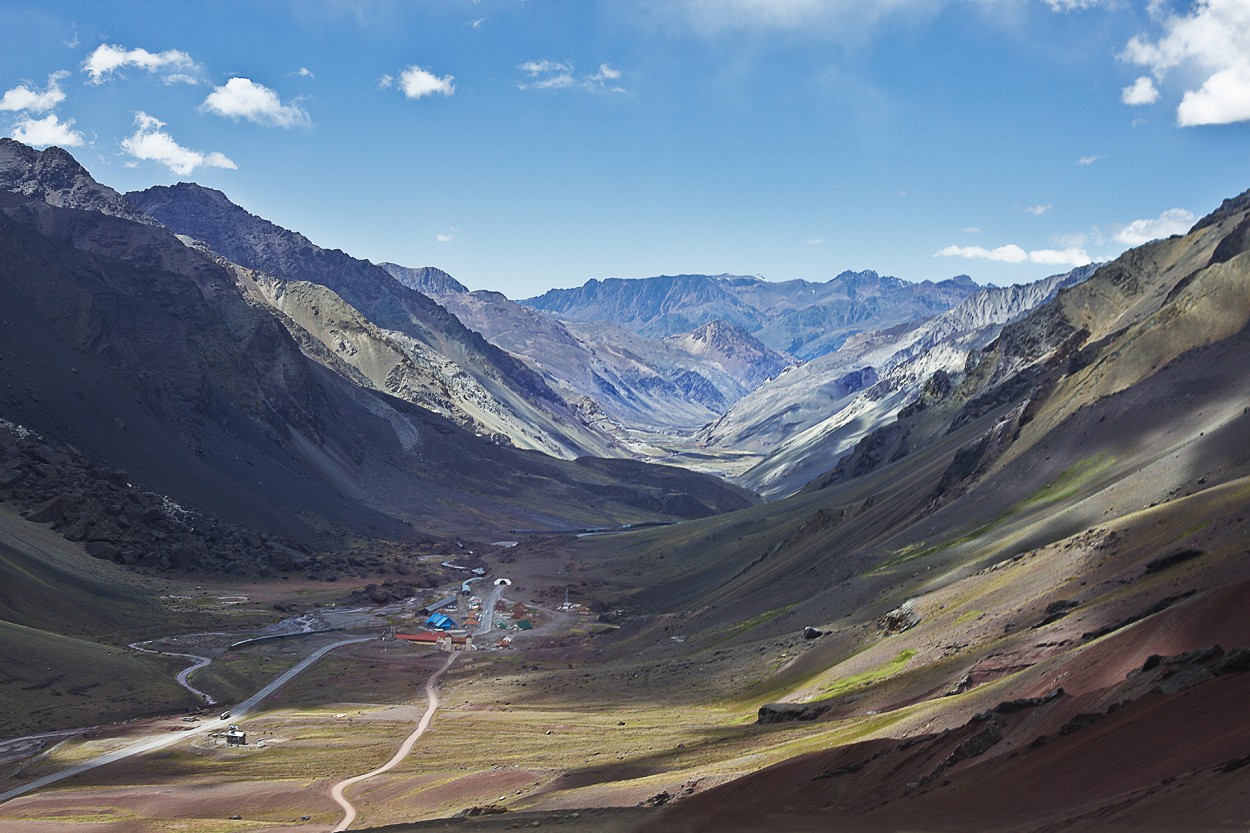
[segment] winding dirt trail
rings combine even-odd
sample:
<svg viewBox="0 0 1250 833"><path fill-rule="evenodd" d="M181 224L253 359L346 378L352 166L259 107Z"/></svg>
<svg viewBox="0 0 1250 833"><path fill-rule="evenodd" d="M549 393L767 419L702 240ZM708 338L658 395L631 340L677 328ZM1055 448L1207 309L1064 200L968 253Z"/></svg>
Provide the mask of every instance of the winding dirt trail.
<svg viewBox="0 0 1250 833"><path fill-rule="evenodd" d="M450 653L443 665L431 675L426 684L425 689L428 705L417 726L401 745L395 755L384 765L367 773L349 778L336 784L331 791L331 796L344 810L344 817L331 833L340 833L347 830L356 818L357 812L353 804L344 797L345 789L355 784L391 770L401 762L411 751L416 742L427 730L439 705L436 685L439 679L449 668L456 658L457 653Z"/></svg>
<svg viewBox="0 0 1250 833"><path fill-rule="evenodd" d="M194 660L193 664L176 675L176 683L196 696L207 705L215 705L217 701L209 694L195 687L188 682L190 674L212 663L212 658L186 653L150 649L142 646L149 644L154 640L132 643L127 647L142 652L184 658Z"/></svg>

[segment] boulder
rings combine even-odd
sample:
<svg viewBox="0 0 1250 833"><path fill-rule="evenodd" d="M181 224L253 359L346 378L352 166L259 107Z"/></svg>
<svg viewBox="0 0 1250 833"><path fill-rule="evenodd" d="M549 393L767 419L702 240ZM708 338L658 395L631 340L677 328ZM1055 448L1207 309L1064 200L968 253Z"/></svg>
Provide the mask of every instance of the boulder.
<svg viewBox="0 0 1250 833"><path fill-rule="evenodd" d="M901 606L887 613L877 623L888 636L904 632L917 625L921 621L919 615L914 612L914 601L909 600Z"/></svg>
<svg viewBox="0 0 1250 833"><path fill-rule="evenodd" d="M758 711L757 723L764 724L816 720L830 708L830 703L774 703L761 706Z"/></svg>
<svg viewBox="0 0 1250 833"><path fill-rule="evenodd" d="M60 520L72 504L68 495L58 495L39 504L28 510L24 515L26 519L36 523L50 523Z"/></svg>

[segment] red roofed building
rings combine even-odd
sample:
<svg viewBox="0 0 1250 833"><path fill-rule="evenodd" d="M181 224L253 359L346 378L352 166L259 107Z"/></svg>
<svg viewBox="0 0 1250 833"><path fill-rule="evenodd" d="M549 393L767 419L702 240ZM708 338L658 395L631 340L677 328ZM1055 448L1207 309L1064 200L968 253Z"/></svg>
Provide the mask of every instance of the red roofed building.
<svg viewBox="0 0 1250 833"><path fill-rule="evenodd" d="M438 645L439 635L429 632L419 632L414 634L396 633L394 638L421 644L433 646Z"/></svg>

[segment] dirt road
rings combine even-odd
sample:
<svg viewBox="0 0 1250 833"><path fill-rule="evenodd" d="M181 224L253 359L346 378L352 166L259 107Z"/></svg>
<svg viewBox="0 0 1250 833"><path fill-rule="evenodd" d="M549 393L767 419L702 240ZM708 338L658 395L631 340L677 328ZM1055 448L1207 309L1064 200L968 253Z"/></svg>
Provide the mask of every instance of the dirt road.
<svg viewBox="0 0 1250 833"><path fill-rule="evenodd" d="M411 751L416 742L427 730L439 705L436 686L439 679L448 669L457 657L456 653L450 653L443 665L431 675L426 684L425 689L428 705L417 726L411 734L407 737L394 756L384 765L367 773L349 778L332 787L331 796L344 810L344 817L334 829L332 833L340 833L347 830L354 821L357 815L355 807L344 796L345 789L355 784L391 770L401 762Z"/></svg>

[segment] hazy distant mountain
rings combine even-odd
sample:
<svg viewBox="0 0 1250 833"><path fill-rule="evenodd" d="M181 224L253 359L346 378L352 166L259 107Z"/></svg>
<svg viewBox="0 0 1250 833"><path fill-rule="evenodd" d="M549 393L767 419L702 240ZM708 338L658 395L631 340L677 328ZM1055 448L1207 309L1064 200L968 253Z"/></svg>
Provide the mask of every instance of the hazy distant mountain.
<svg viewBox="0 0 1250 833"><path fill-rule="evenodd" d="M741 396L792 362L789 358L767 349L753 337L725 322L712 322L693 332L663 339L643 336L609 323L568 321L512 301L497 292L439 291L431 288L434 297L471 328L481 333L492 343L525 361L568 401L579 403L589 420L604 416L618 427L688 431L712 421ZM393 275L424 272L395 267Z"/></svg>
<svg viewBox="0 0 1250 833"><path fill-rule="evenodd" d="M729 374L748 391L776 376L793 363L787 356L770 349L753 336L730 323L720 320L714 320L690 332L667 337L664 342L691 355L703 357Z"/></svg>
<svg viewBox="0 0 1250 833"><path fill-rule="evenodd" d="M283 297L287 316L305 321L305 331L321 339L328 350L356 368L376 388L425 406L480 434L568 459L584 455L619 456L624 453L615 440L593 426L523 363L491 344L423 293L405 287L382 268L339 251L320 248L301 235L246 212L220 192L184 183L126 195L132 204L176 232L201 241L231 262L288 281L307 281L324 287L387 334L388 346L376 350L355 339L340 339L343 331L326 322L312 323L321 313L314 293L266 293L269 298ZM292 305L308 301L302 314Z"/></svg>
<svg viewBox="0 0 1250 833"><path fill-rule="evenodd" d="M1092 265L1021 286L986 287L945 312L930 319L854 336L839 350L792 369L747 395L698 436L706 446L758 453L762 460L741 478L746 485L772 495L795 490L830 466L866 434L896 416L901 407L918 397L927 381L937 372L952 374L962 371L970 356L994 339L1003 326L1053 297L1059 289L1082 281L1095 271Z"/></svg>
<svg viewBox="0 0 1250 833"><path fill-rule="evenodd" d="M770 282L757 277L686 275L633 279L590 280L580 288L552 290L522 303L574 321L607 321L644 335L668 336L690 331L715 320L725 321L751 334L772 350L806 360L835 350L853 334L933 315L949 308L979 288L967 275L939 282L911 283L871 271L844 272L824 283L801 280Z"/></svg>

